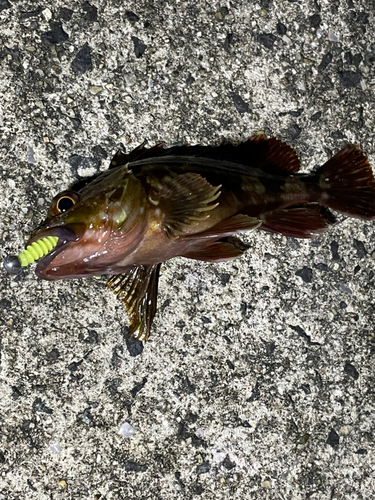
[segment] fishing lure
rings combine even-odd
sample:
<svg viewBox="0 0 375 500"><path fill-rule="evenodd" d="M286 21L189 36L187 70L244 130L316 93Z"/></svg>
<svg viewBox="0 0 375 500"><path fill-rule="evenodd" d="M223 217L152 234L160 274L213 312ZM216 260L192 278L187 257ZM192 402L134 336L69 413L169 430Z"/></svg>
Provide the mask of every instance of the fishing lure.
<svg viewBox="0 0 375 500"><path fill-rule="evenodd" d="M39 277L51 280L86 277L101 274L109 275L108 286L124 303L130 319L129 334L144 340L148 338L156 309L159 270L162 262L176 256L212 262L225 261L242 255L245 250L230 237L239 232L258 229L298 238L310 238L327 230L335 219L330 209L364 220L375 220L375 183L373 173L366 157L356 145L348 145L311 174L299 174L300 161L295 151L282 141L257 135L236 146L228 144L216 147L188 146L165 148L161 143L148 150L142 145L128 154L118 152L112 160L109 170L101 174L78 192L71 190L60 193L52 200L47 218L33 233L25 250L18 256L6 257L4 267L10 273L16 273L23 267L37 260L36 272Z"/></svg>
<svg viewBox="0 0 375 500"><path fill-rule="evenodd" d="M18 256L9 256L3 260L3 264L5 268L9 274L18 274L18 273L22 267L25 267L46 255L56 246L58 241L58 237L54 236L48 236L40 239L27 246L25 250L21 252Z"/></svg>
<svg viewBox="0 0 375 500"><path fill-rule="evenodd" d="M59 238L52 236L47 236L37 241L26 247L26 249L18 255L18 258L22 268L32 263L38 259L48 254L57 244Z"/></svg>

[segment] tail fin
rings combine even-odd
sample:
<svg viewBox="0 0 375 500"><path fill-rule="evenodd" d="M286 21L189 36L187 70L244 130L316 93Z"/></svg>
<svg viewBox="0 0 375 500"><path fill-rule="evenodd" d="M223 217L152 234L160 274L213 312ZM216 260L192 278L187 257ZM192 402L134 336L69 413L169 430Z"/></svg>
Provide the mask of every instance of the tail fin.
<svg viewBox="0 0 375 500"><path fill-rule="evenodd" d="M356 218L365 219L375 219L375 182L373 172L366 157L357 145L348 145L322 166L318 170L316 174L319 185L321 189L320 203L332 209Z"/></svg>

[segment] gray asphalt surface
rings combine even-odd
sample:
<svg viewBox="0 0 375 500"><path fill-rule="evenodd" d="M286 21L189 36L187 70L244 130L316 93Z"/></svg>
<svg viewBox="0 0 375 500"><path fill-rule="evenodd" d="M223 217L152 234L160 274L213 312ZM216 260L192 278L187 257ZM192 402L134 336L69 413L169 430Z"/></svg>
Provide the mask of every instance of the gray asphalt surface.
<svg viewBox="0 0 375 500"><path fill-rule="evenodd" d="M1 271L0 310L0 500L114 499L275 499L375 499L374 410L374 317L375 225L338 216L338 223L326 234L309 242L256 232L243 237L252 247L240 260L218 265L175 259L162 266L158 311L150 340L144 345L126 344L126 314L103 280L48 282L37 279L31 268L14 278ZM219 144L222 140L237 142L261 130L294 145L307 172L320 165L347 143L359 143L375 166L374 132L375 44L374 2L366 1L191 1L44 1L0 0L0 211L1 257L19 252L31 231L45 216L51 197L83 178L108 168L110 159L121 145L129 151L142 142ZM125 422L138 431L129 438L118 434Z"/></svg>

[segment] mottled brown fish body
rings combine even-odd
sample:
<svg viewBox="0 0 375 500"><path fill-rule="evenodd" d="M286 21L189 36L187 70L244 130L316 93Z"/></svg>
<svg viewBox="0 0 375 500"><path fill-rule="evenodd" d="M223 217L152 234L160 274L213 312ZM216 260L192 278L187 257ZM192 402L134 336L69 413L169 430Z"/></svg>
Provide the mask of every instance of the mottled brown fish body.
<svg viewBox="0 0 375 500"><path fill-rule="evenodd" d="M229 219L239 213L262 220L262 215L286 207L318 201L320 194L320 189L308 190L314 177L302 175L285 178L274 178L269 182L268 193L265 186L259 178L242 176L241 186L236 193L226 190L224 186L220 187L220 203L210 211L209 216L201 221L190 224L183 235L173 239L163 230L163 215L160 209L148 203L148 230L145 235L142 243L133 253L129 254L111 269L117 273L123 272L123 268L133 264L155 264L177 256L184 256L191 248L196 246L199 242L208 240L206 231L223 221ZM217 256L217 261L222 259ZM224 256L223 260L227 260Z"/></svg>
<svg viewBox="0 0 375 500"><path fill-rule="evenodd" d="M244 251L229 238L240 231L257 229L280 233L287 236L310 238L325 231L334 220L329 208L342 212L349 216L367 220L375 218L375 184L373 174L366 158L357 146L347 146L311 175L299 174L300 161L293 149L277 139L256 136L241 144L213 147L193 146L164 148L161 144L146 150L143 145L129 154L117 153L108 170L78 192L66 191L56 196L52 202L47 219L34 233L28 244L36 243L47 236L59 237L55 248L39 261L36 271L39 276L50 280L108 274L112 276L107 284L123 301L130 317L129 333L144 339L148 337L156 307L158 278L160 263L177 255L206 261L221 261L240 256Z"/></svg>

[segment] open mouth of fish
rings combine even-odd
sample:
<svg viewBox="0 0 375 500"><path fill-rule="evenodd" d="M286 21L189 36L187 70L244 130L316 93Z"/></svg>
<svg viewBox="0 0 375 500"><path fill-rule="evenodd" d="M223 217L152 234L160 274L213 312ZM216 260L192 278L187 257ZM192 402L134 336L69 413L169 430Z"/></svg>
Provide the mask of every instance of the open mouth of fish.
<svg viewBox="0 0 375 500"><path fill-rule="evenodd" d="M36 271L39 272L44 270L53 260L61 252L72 242L76 242L80 239L80 235L76 228L74 228L67 226L61 226L40 231L28 241L25 250L18 255L18 259L22 268L37 261Z"/></svg>

